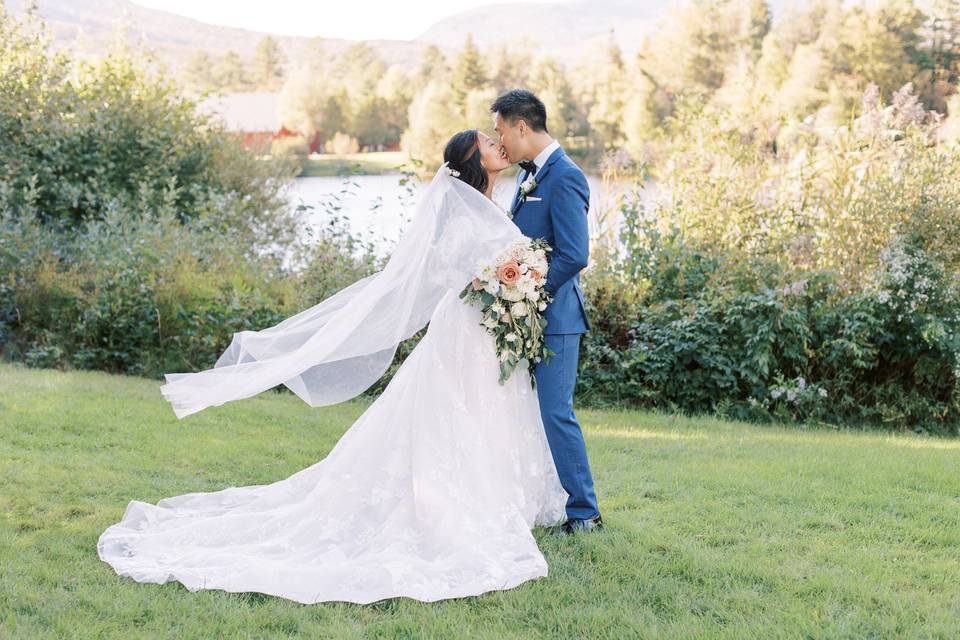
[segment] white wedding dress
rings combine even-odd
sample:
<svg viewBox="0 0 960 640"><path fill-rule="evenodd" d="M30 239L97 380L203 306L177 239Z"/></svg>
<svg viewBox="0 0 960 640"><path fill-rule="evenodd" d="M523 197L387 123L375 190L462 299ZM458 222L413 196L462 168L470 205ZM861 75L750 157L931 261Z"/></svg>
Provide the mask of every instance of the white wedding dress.
<svg viewBox="0 0 960 640"><path fill-rule="evenodd" d="M233 592L260 592L307 604L325 601L365 603L401 596L428 602L511 588L549 572L530 529L564 521L567 495L560 484L541 421L536 391L531 388L529 372L518 368L503 386L498 383L499 369L493 339L480 324L481 312L457 298L473 268L468 266L430 303L429 329L380 396L361 415L324 459L278 482L163 498L155 505L132 499L120 521L106 529L98 539L97 552L118 574L149 583L181 582L188 590L215 589ZM168 374L168 380L195 383L194 398L209 394L210 384L198 374ZM439 173L430 189L456 191L472 207L484 207ZM486 257L514 233L494 222L506 234L477 254ZM483 245L483 231L469 225L461 230ZM318 377L303 374L288 386L296 390ZM190 404L183 394L174 407ZM312 366L336 363L317 358ZM465 223L457 212L455 229ZM234 356L232 367L245 359Z"/></svg>

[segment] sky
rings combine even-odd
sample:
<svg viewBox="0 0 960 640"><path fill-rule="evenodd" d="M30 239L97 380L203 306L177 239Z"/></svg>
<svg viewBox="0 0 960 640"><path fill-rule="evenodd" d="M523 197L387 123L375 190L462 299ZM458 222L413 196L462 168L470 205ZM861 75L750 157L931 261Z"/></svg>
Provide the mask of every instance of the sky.
<svg viewBox="0 0 960 640"><path fill-rule="evenodd" d="M274 0L268 2L243 0L132 0L138 5L167 11L208 23L243 28L280 35L311 36L357 40L382 39L412 40L438 20L475 7L494 4L505 0Z"/></svg>

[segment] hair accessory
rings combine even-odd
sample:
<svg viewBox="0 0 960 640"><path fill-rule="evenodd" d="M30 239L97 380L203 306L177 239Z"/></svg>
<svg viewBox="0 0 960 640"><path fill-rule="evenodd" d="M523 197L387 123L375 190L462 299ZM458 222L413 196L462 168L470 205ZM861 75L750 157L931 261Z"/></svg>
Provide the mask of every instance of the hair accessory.
<svg viewBox="0 0 960 640"><path fill-rule="evenodd" d="M449 167L449 162L444 162L443 168L447 174L453 177L459 177L460 172Z"/></svg>

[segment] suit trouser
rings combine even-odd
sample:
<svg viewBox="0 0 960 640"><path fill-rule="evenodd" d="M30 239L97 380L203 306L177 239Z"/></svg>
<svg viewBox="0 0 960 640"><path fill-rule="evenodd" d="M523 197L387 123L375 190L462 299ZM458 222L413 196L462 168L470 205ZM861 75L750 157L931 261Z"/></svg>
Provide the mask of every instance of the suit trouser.
<svg viewBox="0 0 960 640"><path fill-rule="evenodd" d="M541 361L535 368L535 372L541 415L546 435L562 486L569 495L566 506L567 518L588 519L600 515L582 431L573 410L573 396L576 383L580 338L581 334L547 334L543 337L548 347L555 353L548 362Z"/></svg>

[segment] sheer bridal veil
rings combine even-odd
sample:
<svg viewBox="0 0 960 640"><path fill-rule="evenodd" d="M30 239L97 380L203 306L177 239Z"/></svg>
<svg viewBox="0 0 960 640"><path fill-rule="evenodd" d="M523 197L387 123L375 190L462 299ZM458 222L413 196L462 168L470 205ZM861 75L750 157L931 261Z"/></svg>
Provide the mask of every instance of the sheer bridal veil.
<svg viewBox="0 0 960 640"><path fill-rule="evenodd" d="M319 303L268 328L257 331L244 330L233 334L232 342L211 369L198 372L165 374L166 383L160 389L179 418L233 400L250 397L282 383L312 407L336 404L364 392L387 371L399 343L413 335L428 322L436 306L448 289L461 290L479 271L479 266L492 260L510 244L523 238L519 230L497 205L469 185L449 175L444 165L422 192L412 220L383 269L357 281Z"/></svg>

